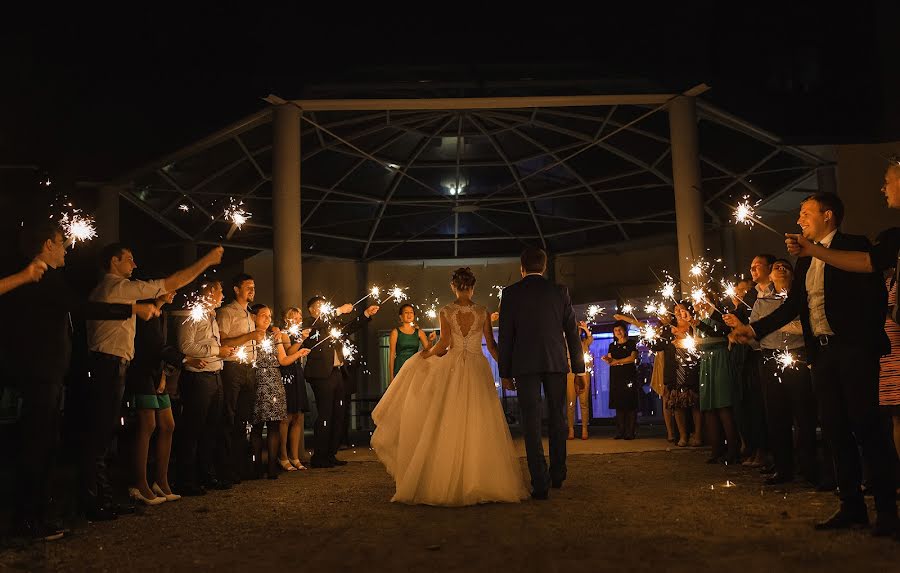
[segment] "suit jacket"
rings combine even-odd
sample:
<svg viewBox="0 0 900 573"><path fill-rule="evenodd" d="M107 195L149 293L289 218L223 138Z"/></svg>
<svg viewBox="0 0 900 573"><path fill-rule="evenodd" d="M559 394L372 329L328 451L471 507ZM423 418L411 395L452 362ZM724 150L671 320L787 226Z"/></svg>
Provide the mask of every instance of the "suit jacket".
<svg viewBox="0 0 900 573"><path fill-rule="evenodd" d="M846 272L829 265L824 265L825 313L829 324L837 337L846 341L855 341L882 355L890 353L890 343L884 330L887 302L887 295L883 279L879 273L858 273ZM782 327L799 315L801 320L808 360L811 364L815 359L819 347L811 329L806 276L811 264L811 257L802 257L797 262L794 279L788 296L783 305L769 315L751 324L758 340ZM868 251L870 244L866 237L837 232L829 248L856 251Z"/></svg>
<svg viewBox="0 0 900 573"><path fill-rule="evenodd" d="M124 320L132 316L132 305L91 302L82 297L77 296L67 283L63 268L47 270L39 282L24 285L0 297L0 312L9 317L21 316L22 320L17 320L0 334L0 347L3 353L0 368L7 371L7 376L14 378L35 378L51 382L61 382L70 364L73 319Z"/></svg>
<svg viewBox="0 0 900 573"><path fill-rule="evenodd" d="M583 354L575 317L568 291L566 287L553 284L541 276L530 275L503 290L499 323L499 373L502 378L512 378L526 374L568 373L567 349L571 359L572 373L585 373Z"/></svg>
<svg viewBox="0 0 900 573"><path fill-rule="evenodd" d="M343 342L332 339L321 342L328 337L331 328L340 328L345 338L359 329L370 321L362 312L354 312L354 313L333 318L328 322L321 320L316 321L311 317L305 317L303 327L312 329L309 337L304 341L303 347L313 349L307 357L304 373L306 379L320 378L329 378L334 367L334 352L342 352Z"/></svg>

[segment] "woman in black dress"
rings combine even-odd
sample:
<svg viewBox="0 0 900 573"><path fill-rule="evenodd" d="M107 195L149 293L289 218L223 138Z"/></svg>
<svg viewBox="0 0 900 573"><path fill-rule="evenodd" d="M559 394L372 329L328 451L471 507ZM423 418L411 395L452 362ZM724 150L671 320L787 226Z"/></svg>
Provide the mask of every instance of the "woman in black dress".
<svg viewBox="0 0 900 573"><path fill-rule="evenodd" d="M602 359L610 365L609 408L616 410L616 422L617 430L615 439L634 440L636 427L636 415L638 407L640 386L637 381L636 370L636 363L638 355L635 341L628 338L626 324L620 320L613 327L614 341L609 347L609 353Z"/></svg>
<svg viewBox="0 0 900 573"><path fill-rule="evenodd" d="M285 471L307 470L300 459L305 459L304 434L305 414L310 408L302 364L298 361L290 365L281 367L281 373L286 395L287 409L287 417L281 421L279 429L280 437L280 451L279 464ZM290 307L283 314L284 328L281 332L283 346L287 355L298 352L304 339L310 334L309 329L301 330L302 312L298 307Z"/></svg>

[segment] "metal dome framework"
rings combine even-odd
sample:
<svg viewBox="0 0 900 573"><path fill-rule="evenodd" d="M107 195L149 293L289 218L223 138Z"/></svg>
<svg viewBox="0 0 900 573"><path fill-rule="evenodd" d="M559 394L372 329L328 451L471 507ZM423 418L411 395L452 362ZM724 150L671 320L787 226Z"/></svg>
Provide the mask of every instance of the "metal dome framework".
<svg viewBox="0 0 900 573"><path fill-rule="evenodd" d="M321 111L305 104L301 122L301 235L304 254L360 260L437 258L514 255L525 245L540 245L555 255L675 233L675 211L669 123L661 95L627 105L553 105L554 99L527 107L482 106L456 109L377 109L378 101L357 100L359 109ZM267 108L170 156L131 173L117 182L121 196L167 228L179 240L263 250L272 248L272 108ZM707 229L729 222L730 205L746 194L752 200L767 201L815 177L817 169L830 163L803 149L782 144L778 138L697 99L702 185ZM232 198L253 215L239 231L222 216Z"/></svg>

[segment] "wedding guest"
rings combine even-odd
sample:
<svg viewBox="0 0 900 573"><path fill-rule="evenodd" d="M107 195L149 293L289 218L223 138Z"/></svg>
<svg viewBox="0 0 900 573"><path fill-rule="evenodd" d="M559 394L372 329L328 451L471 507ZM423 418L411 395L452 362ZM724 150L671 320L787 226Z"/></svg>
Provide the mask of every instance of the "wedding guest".
<svg viewBox="0 0 900 573"><path fill-rule="evenodd" d="M20 428L21 438L9 463L15 470L15 489L12 533L42 541L62 538L64 531L50 523L47 513L50 494L48 490L52 475L59 432L60 410L63 391L63 380L70 363L72 317L123 321L136 314L145 320L159 313L154 305L134 304L111 304L86 301L74 294L64 276L66 248L63 229L45 213L34 213L25 220L19 230L19 260L15 262L15 268L24 268L31 261L38 261L47 267L40 282L29 282L0 298L0 311L4 316L13 317L27 312L28 320L18 321L15 328L7 329L0 333L0 345L9 356L24 357L35 355L36 341L40 341L40 357L23 365L20 360L0 361L3 378L21 391Z"/></svg>
<svg viewBox="0 0 900 573"><path fill-rule="evenodd" d="M266 333L258 348L254 371L256 378L256 394L252 416L254 445L257 471L257 475L262 475L262 433L263 425L267 426L267 479L278 479L277 466L281 422L287 418L287 401L284 384L282 380L280 366L289 366L308 354L310 349L302 348L290 356L286 354L280 330L272 327L272 310L264 304L256 304L250 308L255 324L256 331Z"/></svg>
<svg viewBox="0 0 900 573"><path fill-rule="evenodd" d="M233 301L217 310L216 318L223 345L236 348L234 352L224 359L222 378L224 401L223 423L225 427L223 451L228 469L213 486L227 488L233 483L239 483L244 475L253 476L256 470L248 470L247 465L251 459L247 439L248 425L251 419L256 395L256 377L252 365L257 357L257 345L265 337L265 332L256 331L254 320L247 306L255 299L255 282L252 276L241 273L232 279Z"/></svg>
<svg viewBox="0 0 900 573"><path fill-rule="evenodd" d="M610 366L609 381L609 408L616 411L616 429L615 439L634 440L636 431L636 413L638 405L640 386L637 381L636 363L638 355L635 341L627 336L627 325L620 321L613 326L614 341L610 344L608 353L601 358Z"/></svg>
<svg viewBox="0 0 900 573"><path fill-rule="evenodd" d="M179 379L179 390L182 404L177 443L177 482L179 494L190 496L205 495L203 484L224 488L225 476L229 470L223 446L225 428L222 421L224 414L224 392L221 374L224 359L232 355L235 349L222 343L215 312L221 305L224 297L221 281L211 280L201 286L199 296L204 305L204 312L198 321L192 318L185 319L179 324L178 331L179 350L185 355L199 360L186 363ZM210 473L214 465L217 478L213 478Z"/></svg>
<svg viewBox="0 0 900 573"><path fill-rule="evenodd" d="M324 298L317 296L308 301L307 306L310 314L308 327L312 329L312 335L304 341L304 347L311 350L304 369L304 374L314 393L317 407L317 419L314 426L315 452L311 460L312 468L327 468L344 465L348 462L336 458L346 413L345 404L345 378L349 375L344 367L343 345L340 339L349 335L361 328L378 312L379 307L374 305L367 308L362 313L354 312L352 304L346 304L337 308L334 317L325 317L320 314ZM340 333L338 337L331 336L331 330ZM348 317L341 319L342 314Z"/></svg>
<svg viewBox="0 0 900 573"><path fill-rule="evenodd" d="M574 430L576 403L576 399L580 405L581 423L581 440L589 439L588 427L590 423L589 403L590 399L590 379L588 375L586 384L585 377L577 376L571 371L567 373L567 405L568 439L573 440L575 436ZM591 332L588 327L586 322L582 321L578 323L579 332L583 354L587 354L593 339ZM571 370L571 358L569 357L570 370Z"/></svg>
<svg viewBox="0 0 900 573"><path fill-rule="evenodd" d="M287 404L287 417L281 423L279 428L280 440L280 450L279 463L285 471L306 470L304 459L308 464L308 455L305 448L304 423L305 413L311 411L303 369L300 360L290 365L281 367L281 374L285 389ZM302 346L302 341L311 334L309 329L302 329L302 311L296 307L291 307L283 312L284 329L281 331L282 341L286 354L290 355L296 353Z"/></svg>
<svg viewBox="0 0 900 573"><path fill-rule="evenodd" d="M174 346L166 344L162 317L137 323L135 334L135 354L126 374L126 393L137 414L137 427L133 450L133 462L134 474L133 487L129 488L130 497L147 505L157 505L166 501L176 501L181 497L172 493L168 480L168 469L174 429L175 425L169 396L166 392L166 380L185 363L197 368L205 367L205 362L201 359L187 357ZM147 462L151 438L156 431L155 476L152 486L147 483ZM173 301L175 293L171 291L154 300L145 301L156 305L160 309Z"/></svg>
<svg viewBox="0 0 900 573"><path fill-rule="evenodd" d="M405 362L419 351L420 347L425 350L429 350L437 335L433 332L427 336L417 327L415 309L412 304L406 303L401 306L398 313L400 318L400 326L391 330L389 344L389 369L392 374L391 381L395 377Z"/></svg>
<svg viewBox="0 0 900 573"><path fill-rule="evenodd" d="M113 505L113 494L107 471L106 458L120 422L120 410L125 387L125 373L134 356L135 320L121 321L88 321L87 328L91 382L87 387L90 393L89 402L87 443L82 456L82 503L90 520L111 520L116 514L134 512L132 507ZM132 304L143 299L154 299L168 292L173 292L194 280L208 267L221 263L223 248L218 246L191 265L163 279L147 281L131 280L132 273L137 267L132 251L120 242L104 246L100 255L100 265L105 274L91 294L89 299L99 302Z"/></svg>

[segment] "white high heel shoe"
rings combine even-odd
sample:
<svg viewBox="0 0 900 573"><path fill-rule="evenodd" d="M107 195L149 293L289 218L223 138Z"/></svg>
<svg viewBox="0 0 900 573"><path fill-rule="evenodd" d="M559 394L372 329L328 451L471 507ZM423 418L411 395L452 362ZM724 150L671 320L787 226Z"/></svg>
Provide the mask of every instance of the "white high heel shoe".
<svg viewBox="0 0 900 573"><path fill-rule="evenodd" d="M139 489L135 488L129 488L129 494L130 498L136 501L140 501L146 505L151 506L159 505L167 501L165 497L155 497L151 499L145 498L141 493Z"/></svg>
<svg viewBox="0 0 900 573"><path fill-rule="evenodd" d="M154 493L158 496L163 498L168 501L175 501L180 500L182 496L177 494L165 494L161 488L155 483L154 483L151 488Z"/></svg>

